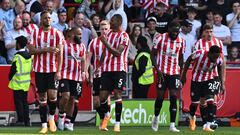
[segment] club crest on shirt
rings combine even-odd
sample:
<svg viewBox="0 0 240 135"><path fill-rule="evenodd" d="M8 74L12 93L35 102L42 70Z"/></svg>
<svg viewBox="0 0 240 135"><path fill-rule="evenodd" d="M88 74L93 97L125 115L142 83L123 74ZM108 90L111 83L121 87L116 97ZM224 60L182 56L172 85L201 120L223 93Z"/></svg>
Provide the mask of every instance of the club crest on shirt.
<svg viewBox="0 0 240 135"><path fill-rule="evenodd" d="M48 43L44 42L46 43L43 43L43 47L48 47Z"/></svg>
<svg viewBox="0 0 240 135"><path fill-rule="evenodd" d="M128 39L124 37L123 40L123 42L126 42L127 40Z"/></svg>
<svg viewBox="0 0 240 135"><path fill-rule="evenodd" d="M115 42L119 40L119 38L117 36L115 39Z"/></svg>

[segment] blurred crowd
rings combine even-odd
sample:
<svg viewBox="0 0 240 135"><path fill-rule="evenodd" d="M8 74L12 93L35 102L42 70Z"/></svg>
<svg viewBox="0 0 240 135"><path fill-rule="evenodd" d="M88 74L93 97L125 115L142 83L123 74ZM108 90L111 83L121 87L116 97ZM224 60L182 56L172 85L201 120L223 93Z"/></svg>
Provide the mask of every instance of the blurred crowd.
<svg viewBox="0 0 240 135"><path fill-rule="evenodd" d="M239 66L240 56L239 57L240 37L240 0L168 0L170 1L162 0L0 0L1 3L0 8L0 64L10 64L13 56L16 52L15 47L16 42L14 39L21 35L28 37L32 34L28 32L33 28L41 26L40 19L40 13L45 10L48 10L51 14L52 26L62 31L70 27L79 27L82 29L83 35L81 40L87 47L91 39L95 37L95 33L99 36L99 25L101 20L105 19L109 20L115 14L119 14L123 17L122 29L128 32L131 40L129 54L129 64L133 63L136 53L137 55L136 43L139 36L143 36L147 38L148 44L151 50L153 43L153 39L159 34L167 32L167 27L170 22L177 19L181 24L181 30L180 34L186 41L187 46L185 55L185 59L191 54L193 45L201 35L201 27L208 22L214 26L213 32L215 37L219 38L224 43L224 49L223 51L229 65L232 66Z"/></svg>

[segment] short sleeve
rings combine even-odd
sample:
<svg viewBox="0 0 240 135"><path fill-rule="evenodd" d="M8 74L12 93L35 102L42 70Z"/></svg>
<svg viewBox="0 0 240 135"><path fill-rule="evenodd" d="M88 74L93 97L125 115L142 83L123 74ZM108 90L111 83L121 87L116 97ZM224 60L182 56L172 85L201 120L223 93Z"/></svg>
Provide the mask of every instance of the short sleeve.
<svg viewBox="0 0 240 135"><path fill-rule="evenodd" d="M84 44L83 43L79 44L82 46L80 46L81 48L80 57L84 57L86 54L86 48Z"/></svg>
<svg viewBox="0 0 240 135"><path fill-rule="evenodd" d="M162 35L161 34L157 35L155 38L154 36L153 43L153 47L154 49L158 49L159 48L158 45L159 43L162 39Z"/></svg>
<svg viewBox="0 0 240 135"><path fill-rule="evenodd" d="M231 33L229 28L227 26L226 28L226 32L225 30L226 34L225 32L226 36L231 36Z"/></svg>
<svg viewBox="0 0 240 135"><path fill-rule="evenodd" d="M194 60L198 58L199 58L202 53L202 51L201 50L197 50L199 51L194 51L196 52L192 53L191 58Z"/></svg>
<svg viewBox="0 0 240 135"><path fill-rule="evenodd" d="M93 53L93 47L94 39L92 39L89 44L87 51Z"/></svg>
<svg viewBox="0 0 240 135"><path fill-rule="evenodd" d="M127 33L125 32L121 35L120 39L121 37L120 42L120 44L126 46L130 45L129 44L129 37Z"/></svg>
<svg viewBox="0 0 240 135"><path fill-rule="evenodd" d="M226 21L229 23L233 18L232 13L228 14L226 17Z"/></svg>
<svg viewBox="0 0 240 135"><path fill-rule="evenodd" d="M58 45L63 45L63 42L65 38L64 37L62 33L62 31L61 33L58 29L56 32L57 40Z"/></svg>
<svg viewBox="0 0 240 135"><path fill-rule="evenodd" d="M36 33L36 29L31 33L30 37L29 42L30 45L34 45L35 46L34 42L35 44L34 40L35 42Z"/></svg>
<svg viewBox="0 0 240 135"><path fill-rule="evenodd" d="M181 53L184 54L186 50L186 42L183 38L182 41L183 39L182 43L182 47L181 50L182 48Z"/></svg>
<svg viewBox="0 0 240 135"><path fill-rule="evenodd" d="M199 51L200 41L201 40L197 41L193 47L193 52L197 51L198 49Z"/></svg>
<svg viewBox="0 0 240 135"><path fill-rule="evenodd" d="M223 55L223 44L221 40L219 40L220 50L221 48L221 52Z"/></svg>

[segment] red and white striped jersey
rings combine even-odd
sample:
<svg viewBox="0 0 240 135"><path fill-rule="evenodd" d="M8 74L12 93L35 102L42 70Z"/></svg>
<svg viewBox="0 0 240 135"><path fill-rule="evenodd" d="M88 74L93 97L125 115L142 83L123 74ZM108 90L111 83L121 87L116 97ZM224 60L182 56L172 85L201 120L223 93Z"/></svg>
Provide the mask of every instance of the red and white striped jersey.
<svg viewBox="0 0 240 135"><path fill-rule="evenodd" d="M34 30L38 29L38 26L36 24L30 23L28 26L23 28L24 31L30 36L31 36Z"/></svg>
<svg viewBox="0 0 240 135"><path fill-rule="evenodd" d="M182 38L178 36L176 40L172 41L169 36L168 33L164 33L164 34L161 35L161 34L155 38L153 42L154 44L153 48L157 50L157 58L156 56L157 65L160 71L161 71L165 74L172 75L180 75L179 57L182 57L184 52L185 52L185 40Z"/></svg>
<svg viewBox="0 0 240 135"><path fill-rule="evenodd" d="M49 31L43 31L42 27L38 29L33 32L31 36L30 43L30 44L35 46L35 48L53 47L57 47L58 45L62 45L63 40L64 38L61 32L56 29L52 27L51 27ZM34 57L34 61L33 68L35 72L48 73L55 72L57 71L58 63L58 54L51 53L47 52L48 53L39 54L35 54Z"/></svg>
<svg viewBox="0 0 240 135"><path fill-rule="evenodd" d="M223 49L223 45L222 41L216 38L212 37L213 38L209 41L206 40L202 38L197 41L194 47L194 51L200 50L204 50L209 51L210 47L214 45L215 45L219 46L221 50L221 52L222 56L221 54L222 59L224 57L222 47ZM218 73L217 66L214 71L214 76L218 76Z"/></svg>
<svg viewBox="0 0 240 135"><path fill-rule="evenodd" d="M99 64L101 56L105 47L101 41L100 38L94 38L96 39L92 39L88 47L88 52L91 52L92 53L93 61L93 70L95 71L98 64ZM93 77L95 78L97 77L101 77L102 70L100 69L98 73L94 73Z"/></svg>
<svg viewBox="0 0 240 135"><path fill-rule="evenodd" d="M216 63L211 62L209 58L208 57L208 51L204 50L197 50L199 51L195 51L192 55L192 59L194 60L192 64L193 64L192 77L192 81L202 82L205 81L212 79L214 79L214 72L217 65L221 65L223 63L223 59L220 57L218 58Z"/></svg>
<svg viewBox="0 0 240 135"><path fill-rule="evenodd" d="M194 49L194 51L200 50L204 50L209 51L210 47L214 45L216 45L220 47L222 53L223 44L222 41L218 39L213 37L210 41L208 41L202 38L198 40L195 44Z"/></svg>
<svg viewBox="0 0 240 135"><path fill-rule="evenodd" d="M63 57L63 61L61 69L61 77L64 79L72 80L77 81L82 81L81 62L85 57L86 49L84 44L83 43L79 44L71 43L67 41L64 42Z"/></svg>
<svg viewBox="0 0 240 135"><path fill-rule="evenodd" d="M166 5L167 6L169 6L169 1L167 0L140 0L139 3L140 1L140 5L141 3L144 10L145 8L146 12L146 18L151 12L152 14L153 10L157 3L161 2L162 3Z"/></svg>
<svg viewBox="0 0 240 135"><path fill-rule="evenodd" d="M107 35L107 40L111 47L117 49L119 45L124 45L125 47L123 51L119 57L116 57L109 52L107 48L106 48L104 52L105 54L104 63L103 61L102 70L104 72L120 71L124 71L127 72L128 66L128 58L127 60L128 53L129 47L128 49L129 41L129 37L127 33L123 31L119 32L114 32L110 31Z"/></svg>

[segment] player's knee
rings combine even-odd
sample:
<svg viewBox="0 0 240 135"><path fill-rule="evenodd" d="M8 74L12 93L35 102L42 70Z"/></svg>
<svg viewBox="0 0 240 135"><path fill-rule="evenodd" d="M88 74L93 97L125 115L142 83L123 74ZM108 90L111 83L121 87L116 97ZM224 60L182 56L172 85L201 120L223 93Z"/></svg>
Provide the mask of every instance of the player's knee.
<svg viewBox="0 0 240 135"><path fill-rule="evenodd" d="M207 103L203 104L200 104L200 108L203 108L207 107Z"/></svg>
<svg viewBox="0 0 240 135"><path fill-rule="evenodd" d="M117 104L121 104L122 103L122 99L120 98L121 99L116 99L115 102Z"/></svg>
<svg viewBox="0 0 240 135"><path fill-rule="evenodd" d="M74 105L78 107L79 100L74 99L76 100L74 100Z"/></svg>
<svg viewBox="0 0 240 135"><path fill-rule="evenodd" d="M57 101L57 97L50 97L49 100L51 102L56 102Z"/></svg>
<svg viewBox="0 0 240 135"><path fill-rule="evenodd" d="M69 94L62 94L61 100L68 101L69 100L70 96Z"/></svg>
<svg viewBox="0 0 240 135"><path fill-rule="evenodd" d="M193 102L192 101L191 106L198 106L199 104L199 102ZM200 104L200 106L201 106L201 105Z"/></svg>
<svg viewBox="0 0 240 135"><path fill-rule="evenodd" d="M93 105L95 109L99 107L100 107L100 103L99 100L95 100L94 102L93 100Z"/></svg>
<svg viewBox="0 0 240 135"><path fill-rule="evenodd" d="M41 106L47 106L47 101L45 100L39 100L40 107Z"/></svg>
<svg viewBox="0 0 240 135"><path fill-rule="evenodd" d="M165 99L161 97L157 97L155 101L157 104L161 104L164 100Z"/></svg>
<svg viewBox="0 0 240 135"><path fill-rule="evenodd" d="M200 98L200 105L205 105L206 103L206 102L205 98Z"/></svg>
<svg viewBox="0 0 240 135"><path fill-rule="evenodd" d="M107 101L108 96L101 96L100 98L100 102L103 103L103 102L107 102L108 100Z"/></svg>
<svg viewBox="0 0 240 135"><path fill-rule="evenodd" d="M207 105L213 105L214 104L214 100L213 99L209 99L208 101L207 99Z"/></svg>

